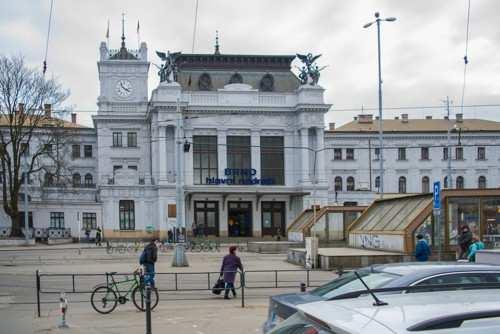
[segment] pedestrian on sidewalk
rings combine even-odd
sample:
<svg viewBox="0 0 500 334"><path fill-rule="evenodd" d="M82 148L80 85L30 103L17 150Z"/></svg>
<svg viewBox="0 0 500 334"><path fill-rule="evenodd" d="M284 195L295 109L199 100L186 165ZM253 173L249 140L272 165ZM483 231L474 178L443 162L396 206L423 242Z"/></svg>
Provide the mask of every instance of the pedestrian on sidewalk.
<svg viewBox="0 0 500 334"><path fill-rule="evenodd" d="M243 271L243 267L240 258L236 255L236 251L237 247L235 246L230 246L229 250L229 254L224 257L222 263L220 271L220 276L222 276L224 280L225 284L225 292L224 299L229 299L229 291L231 290L234 298L236 297L236 293L234 285L235 278L236 276L237 270Z"/></svg>
<svg viewBox="0 0 500 334"><path fill-rule="evenodd" d="M473 235L473 240L470 246L469 247L468 254L468 258L469 262L475 262L476 260L476 252L485 248L485 246L484 244L477 235Z"/></svg>
<svg viewBox="0 0 500 334"><path fill-rule="evenodd" d="M458 237L459 252L458 259L467 259L468 255L468 251L469 247L472 242L472 233L468 225L467 224L463 224L460 229L460 233Z"/></svg>
<svg viewBox="0 0 500 334"><path fill-rule="evenodd" d="M140 257L139 262L143 267L144 271L144 284L150 284L151 287L155 288L154 276L155 278L155 264L157 260L157 256L158 250L157 244L159 241L158 239L154 238L146 245Z"/></svg>
<svg viewBox="0 0 500 334"><path fill-rule="evenodd" d="M101 246L102 235L102 231L101 231L100 227L97 227L96 231L96 235L95 239L96 243L96 246Z"/></svg>
<svg viewBox="0 0 500 334"><path fill-rule="evenodd" d="M431 253L431 250L427 242L422 234L419 234L416 236L417 240L415 254L416 260L419 261L423 262L428 261L429 257Z"/></svg>

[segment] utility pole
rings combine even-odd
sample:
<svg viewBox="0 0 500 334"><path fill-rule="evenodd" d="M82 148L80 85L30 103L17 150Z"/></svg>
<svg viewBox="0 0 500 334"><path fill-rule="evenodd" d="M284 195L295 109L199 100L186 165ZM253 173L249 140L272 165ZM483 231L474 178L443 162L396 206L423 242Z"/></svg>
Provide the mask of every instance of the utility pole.
<svg viewBox="0 0 500 334"><path fill-rule="evenodd" d="M29 180L28 173L28 164L26 155L29 153L25 152L24 153L24 158L23 156L24 164L23 162L24 168L24 214L25 238L26 244L29 244L29 214L28 209L29 211L28 204L28 178Z"/></svg>
<svg viewBox="0 0 500 334"><path fill-rule="evenodd" d="M451 166L451 146L450 148L451 140L451 131L450 108L450 101L448 96L447 96L445 101L446 105L447 115L448 124L447 137L447 183L446 185L448 189L452 189L452 178L451 173L452 175Z"/></svg>

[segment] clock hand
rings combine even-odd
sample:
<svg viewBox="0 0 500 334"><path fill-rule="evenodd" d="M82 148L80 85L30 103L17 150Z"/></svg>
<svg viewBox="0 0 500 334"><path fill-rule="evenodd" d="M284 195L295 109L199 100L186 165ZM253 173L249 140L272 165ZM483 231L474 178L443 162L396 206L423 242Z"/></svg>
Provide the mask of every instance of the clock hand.
<svg viewBox="0 0 500 334"><path fill-rule="evenodd" d="M123 84L124 83L120 83L120 86L125 90L128 92L130 92L130 90L126 88Z"/></svg>

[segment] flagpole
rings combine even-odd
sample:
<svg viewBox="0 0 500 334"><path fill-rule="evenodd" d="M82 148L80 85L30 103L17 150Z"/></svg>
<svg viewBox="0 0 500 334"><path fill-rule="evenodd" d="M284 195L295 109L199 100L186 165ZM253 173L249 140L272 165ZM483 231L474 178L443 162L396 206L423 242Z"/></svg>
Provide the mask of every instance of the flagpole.
<svg viewBox="0 0 500 334"><path fill-rule="evenodd" d="M140 36L140 28L139 21L138 19L137 26L137 36L138 47L137 49L139 53L140 45L140 41L141 43Z"/></svg>
<svg viewBox="0 0 500 334"><path fill-rule="evenodd" d="M107 45L109 51L109 23L110 23L108 18L107 27L107 31L106 33Z"/></svg>

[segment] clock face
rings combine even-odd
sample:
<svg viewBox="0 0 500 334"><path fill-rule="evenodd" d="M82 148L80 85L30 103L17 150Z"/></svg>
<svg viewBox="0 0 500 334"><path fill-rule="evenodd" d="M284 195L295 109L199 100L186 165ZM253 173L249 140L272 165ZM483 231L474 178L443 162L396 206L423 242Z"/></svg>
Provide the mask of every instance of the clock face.
<svg viewBox="0 0 500 334"><path fill-rule="evenodd" d="M119 80L116 85L116 91L117 95L124 98L130 96L133 90L133 88L131 82L127 80Z"/></svg>

